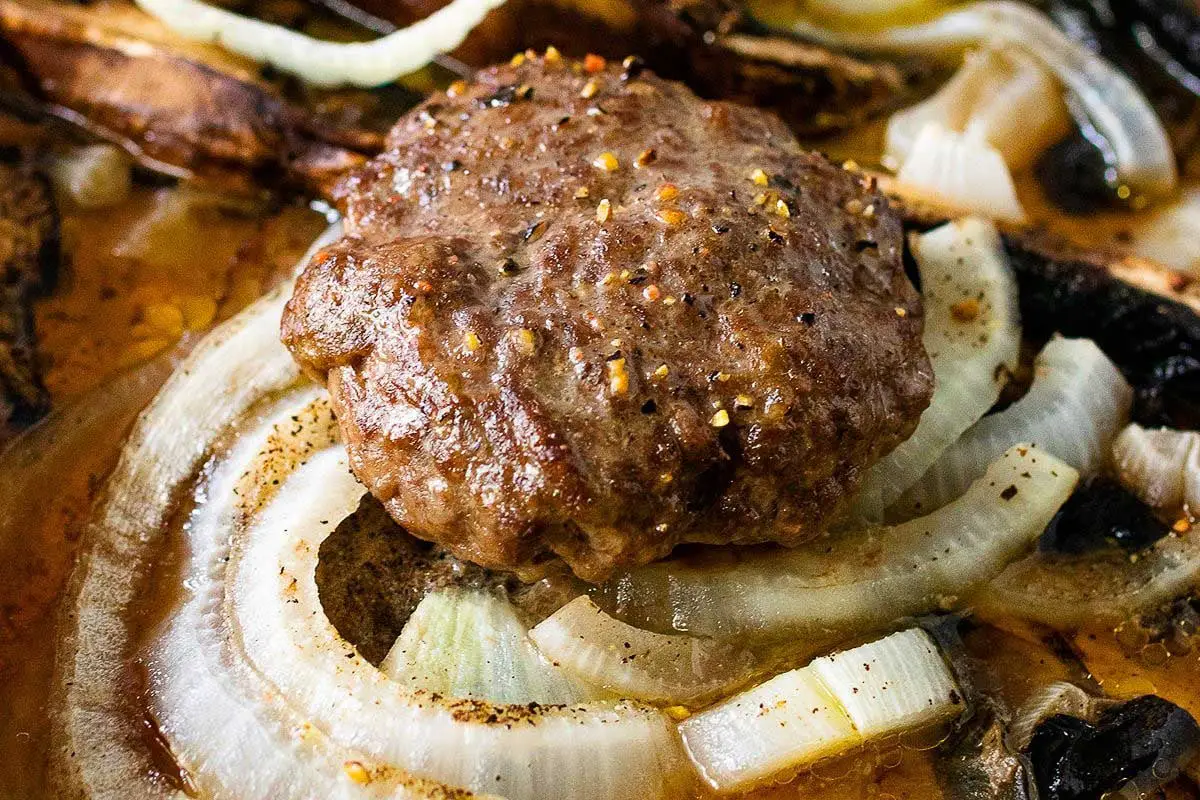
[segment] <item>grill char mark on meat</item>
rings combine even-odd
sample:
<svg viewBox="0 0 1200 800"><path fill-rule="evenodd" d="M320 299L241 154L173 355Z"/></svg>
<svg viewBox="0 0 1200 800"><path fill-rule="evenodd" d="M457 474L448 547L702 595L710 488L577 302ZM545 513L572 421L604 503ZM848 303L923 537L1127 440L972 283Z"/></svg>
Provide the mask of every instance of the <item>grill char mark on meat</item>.
<svg viewBox="0 0 1200 800"><path fill-rule="evenodd" d="M540 61L483 72L476 84L427 101L392 130L386 152L345 182L348 237L316 258L301 278L284 317L284 340L307 370L328 383L357 474L405 528L476 564L537 574L558 558L588 580L602 580L611 570L661 558L679 542L796 544L818 533L857 485L861 471L910 434L929 399L933 379L921 342L921 301L900 268L901 223L869 183L802 150L780 120L762 111L699 100L683 87L646 73L630 78L618 66L577 70L563 60Z"/></svg>

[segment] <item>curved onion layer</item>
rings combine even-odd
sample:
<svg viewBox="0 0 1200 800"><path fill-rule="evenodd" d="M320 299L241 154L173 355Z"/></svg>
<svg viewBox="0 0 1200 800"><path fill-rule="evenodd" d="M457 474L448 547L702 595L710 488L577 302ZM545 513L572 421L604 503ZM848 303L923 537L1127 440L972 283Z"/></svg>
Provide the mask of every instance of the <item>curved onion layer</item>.
<svg viewBox="0 0 1200 800"><path fill-rule="evenodd" d="M347 84L368 87L382 85L428 64L438 55L456 48L490 11L504 4L505 0L456 0L418 22L373 41L364 43L342 43L318 40L287 28L242 16L198 0L136 0L138 6L181 35L194 39L214 42L231 51L297 76L315 85L328 86Z"/></svg>
<svg viewBox="0 0 1200 800"><path fill-rule="evenodd" d="M1195 186L1185 189L1178 201L1157 209L1141 218L1130 227L1128 247L1131 252L1196 278L1200 278L1200 189Z"/></svg>
<svg viewBox="0 0 1200 800"><path fill-rule="evenodd" d="M963 711L960 691L935 645L923 630L909 629L843 652L815 660L809 666L787 672L700 713L679 725L689 754L710 786L721 792L746 789L769 779L776 779L823 758L848 751L863 743L908 729L931 725Z"/></svg>
<svg viewBox="0 0 1200 800"><path fill-rule="evenodd" d="M1018 441L1032 442L1067 462L1086 476L1105 464L1113 438L1128 418L1132 402L1132 391L1117 368L1091 340L1055 337L1043 349L1035 361L1034 381L1026 396L1003 411L984 418L947 449L889 513L901 519L935 509L961 495L998 455Z"/></svg>
<svg viewBox="0 0 1200 800"><path fill-rule="evenodd" d="M481 699L496 704L536 703L543 704L573 704L598 697L556 662L552 663L535 646L512 604L495 592L471 588L451 587L432 591L421 600L380 667L386 676L411 688L452 697Z"/></svg>
<svg viewBox="0 0 1200 800"><path fill-rule="evenodd" d="M1192 517L1200 513L1200 432L1165 429L1148 430L1136 424L1129 424L1119 435L1113 445L1113 458L1123 484L1129 488L1144 502L1153 507L1174 512L1182 509Z"/></svg>
<svg viewBox="0 0 1200 800"><path fill-rule="evenodd" d="M1071 119L1057 82L1037 61L1020 49L987 47L967 54L962 67L937 93L923 102L894 114L888 122L885 144L885 163L901 164L907 159L922 128L929 122L935 122L950 130L964 133L968 138L985 142L1001 154L1009 169L1015 172L1029 165L1046 148L1070 132Z"/></svg>
<svg viewBox="0 0 1200 800"><path fill-rule="evenodd" d="M131 616L143 587L141 579L165 538L174 502L192 479L211 443L235 420L265 396L294 384L299 377L298 368L278 340L278 320L289 288L285 285L213 332L186 359L134 427L85 534L85 545L64 598L65 608L59 640L52 719L55 746L50 773L60 794L120 798L162 795L161 786L146 779L155 770L143 745L142 725L128 713L126 666L134 651L134 631ZM341 232L335 226L314 245L314 249L333 240Z"/></svg>
<svg viewBox="0 0 1200 800"><path fill-rule="evenodd" d="M853 507L853 513L870 520L882 520L883 512L934 463L938 456L995 404L1009 372L1016 368L1020 344L1016 283L995 226L984 219L959 219L912 239L911 249L920 271L925 316L924 345L931 358L936 380L935 393L914 434L868 471Z"/></svg>
<svg viewBox="0 0 1200 800"><path fill-rule="evenodd" d="M1016 711L1008 728L1008 741L1013 750L1020 752L1028 747L1038 726L1047 719L1056 715L1063 714L1080 718L1088 718L1093 706L1094 698L1076 685L1066 681L1057 681L1046 686L1029 697Z"/></svg>
<svg viewBox="0 0 1200 800"><path fill-rule="evenodd" d="M894 527L835 534L791 550L758 550L723 563L696 564L675 560L650 565L618 577L601 589L601 596L621 617L647 628L716 636L747 634L776 638L829 631L843 633L871 628L900 617L955 603L960 596L991 579L1033 542L1073 490L1078 476L1073 468L1039 449L1022 444L1002 455L961 499L927 516Z"/></svg>
<svg viewBox="0 0 1200 800"><path fill-rule="evenodd" d="M1030 620L1065 630L1070 630L1093 624L1118 624L1141 612L1151 609L1194 588L1200 580L1200 531L1194 528L1182 534L1170 534L1134 557L1117 548L1072 558L1046 553L1038 553L1008 567L980 593L977 603L980 614Z"/></svg>
<svg viewBox="0 0 1200 800"><path fill-rule="evenodd" d="M1004 222L1019 223L1025 221L1025 213L1019 201L1011 174L1001 154L979 135L948 130L937 122L927 122L920 129L908 155L897 173L897 180L908 192L927 196L959 213L977 214Z"/></svg>
<svg viewBox="0 0 1200 800"><path fill-rule="evenodd" d="M584 595L572 601L532 629L529 635L543 654L586 681L622 696L664 705L688 704L719 695L745 682L755 668L755 660L750 653L728 642L693 636L660 634L633 627L608 615Z"/></svg>
<svg viewBox="0 0 1200 800"><path fill-rule="evenodd" d="M1178 185L1175 159L1166 131L1146 98L1126 75L1061 32L1044 14L1026 5L1008 0L984 0L949 12L928 23L886 29L878 32L836 32L807 25L796 26L796 32L819 40L864 51L943 54L955 53L984 41L1020 47L1045 65L1078 100L1090 121L1109 142L1114 152L1118 177L1136 191L1152 195L1169 195Z"/></svg>

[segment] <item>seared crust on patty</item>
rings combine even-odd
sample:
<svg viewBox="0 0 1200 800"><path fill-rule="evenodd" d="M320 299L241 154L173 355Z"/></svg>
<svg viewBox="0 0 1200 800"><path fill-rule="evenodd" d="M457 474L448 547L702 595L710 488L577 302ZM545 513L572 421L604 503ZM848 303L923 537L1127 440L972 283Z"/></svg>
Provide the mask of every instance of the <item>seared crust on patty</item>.
<svg viewBox="0 0 1200 800"><path fill-rule="evenodd" d="M802 149L778 119L758 110L698 99L683 87L638 70L586 69L551 57L484 71L473 85L428 100L395 126L386 151L346 182L346 238L317 257L303 274L284 315L283 339L306 370L327 382L357 475L406 529L478 564L534 574L558 558L587 580L600 581L613 570L662 558L679 542L796 544L820 532L859 483L861 472L912 432L932 393L932 372L921 342L921 301L901 269L901 223L872 185Z"/></svg>

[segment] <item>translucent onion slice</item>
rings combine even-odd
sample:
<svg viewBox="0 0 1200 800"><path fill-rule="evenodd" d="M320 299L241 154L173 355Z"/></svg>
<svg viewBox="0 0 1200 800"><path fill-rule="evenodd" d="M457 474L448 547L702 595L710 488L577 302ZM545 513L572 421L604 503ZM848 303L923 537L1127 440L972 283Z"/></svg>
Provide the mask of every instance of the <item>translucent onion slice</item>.
<svg viewBox="0 0 1200 800"><path fill-rule="evenodd" d="M885 144L885 163L903 164L912 151L915 140L926 123L935 122L950 130L967 134L967 138L985 142L1001 154L1011 172L1026 168L1045 148L1067 135L1071 126L1070 116L1057 81L1040 63L1020 49L987 47L967 54L962 67L937 93L923 102L894 114L888 122Z"/></svg>
<svg viewBox="0 0 1200 800"><path fill-rule="evenodd" d="M136 0L137 5L181 35L197 40L210 41L250 59L265 63L317 86L354 85L368 87L381 85L427 65L433 58L458 46L489 12L503 4L506 0L456 0L418 22L373 41L364 43L342 43L318 40L287 28L242 16L198 0Z"/></svg>
<svg viewBox="0 0 1200 800"><path fill-rule="evenodd" d="M483 590L451 587L430 592L419 603L380 667L386 675L410 688L452 697L468 697L500 704L538 703L543 704L573 704L598 697L566 670L547 660L535 647L511 603L496 594Z"/></svg>
<svg viewBox="0 0 1200 800"><path fill-rule="evenodd" d="M350 475L344 448L334 447L305 458L262 510L236 536L230 564L230 623L240 636L240 656L308 723L341 747L363 751L372 762L477 792L492 792L516 800L570 796L592 800L672 797L685 773L671 721L657 709L624 701L571 706L495 705L479 700L444 697L392 681L338 635L321 608L315 577L320 542L356 507L364 490Z"/></svg>
<svg viewBox="0 0 1200 800"><path fill-rule="evenodd" d="M1137 191L1152 195L1170 195L1178 185L1175 159L1166 131L1146 98L1126 75L1060 31L1046 16L1034 8L1008 0L986 0L955 9L927 23L872 32L835 32L804 24L795 27L796 33L863 51L944 54L961 52L964 48L984 42L1001 43L1021 48L1045 65L1078 99L1090 121L1112 146L1120 179Z"/></svg>
<svg viewBox="0 0 1200 800"><path fill-rule="evenodd" d="M814 662L808 666L782 674L688 719L679 725L689 754L708 784L719 792L742 791L771 779L779 779L825 757L849 751L865 742L888 734L936 723L959 713L964 708L956 683L932 642L923 631L914 628Z"/></svg>
<svg viewBox="0 0 1200 800"><path fill-rule="evenodd" d="M935 509L961 495L998 455L1018 441L1035 443L1040 449L1054 454L1086 475L1105 464L1113 438L1128 419L1133 392L1117 368L1091 340L1055 337L1043 349L1035 361L1034 382L1026 395L1007 409L982 419L946 450L890 512L899 520Z"/></svg>
<svg viewBox="0 0 1200 800"><path fill-rule="evenodd" d="M827 757L851 750L863 742L849 717L813 669L807 667L785 673L686 720L679 726L688 752L704 780L715 790L725 792L744 790L777 778L785 778L801 768Z"/></svg>
<svg viewBox="0 0 1200 800"><path fill-rule="evenodd" d="M958 133L931 121L922 126L898 172L897 179L909 191L926 195L944 205L963 213L977 214L1004 222L1021 223L1026 216L1018 199L1011 174L1001 154L976 133Z"/></svg>
<svg viewBox="0 0 1200 800"><path fill-rule="evenodd" d="M868 520L882 520L884 511L933 464L939 455L995 404L1009 373L1017 367L1021 336L1016 283L996 228L991 222L976 218L959 219L912 239L911 250L920 270L925 317L924 345L932 361L936 382L935 392L913 435L868 471L852 511Z"/></svg>
<svg viewBox="0 0 1200 800"><path fill-rule="evenodd" d="M1035 540L1076 485L1076 470L1036 447L1019 445L1001 456L961 499L925 517L888 528L839 533L791 550L752 551L718 563L698 564L675 560L649 565L619 577L600 590L601 597L624 619L655 630L677 630L712 636L753 635L772 638L863 630L903 616L957 603L959 597L991 579Z"/></svg>
<svg viewBox="0 0 1200 800"><path fill-rule="evenodd" d="M1026 619L1064 630L1073 630L1095 624L1119 624L1137 614L1151 609L1196 587L1200 578L1200 531L1194 528L1182 534L1171 533L1134 557L1117 549L1070 558L1047 553L1038 553L1011 565L989 584L976 600L977 612L988 617Z"/></svg>
<svg viewBox="0 0 1200 800"><path fill-rule="evenodd" d="M83 209L97 209L110 207L124 201L130 193L132 181L132 162L128 155L113 144L94 144L74 148L67 152L55 157L48 171L59 197L64 197L77 207Z"/></svg>
<svg viewBox="0 0 1200 800"><path fill-rule="evenodd" d="M572 601L532 629L530 636L544 655L587 681L621 696L666 705L689 704L724 693L747 680L756 664L750 653L729 642L693 636L658 634L631 626L608 615L584 595Z"/></svg>
<svg viewBox="0 0 1200 800"><path fill-rule="evenodd" d="M844 708L858 731L864 738L871 739L926 725L957 714L962 709L963 701L957 686L936 646L923 630L912 628L855 648L818 659L810 665Z"/></svg>
<svg viewBox="0 0 1200 800"><path fill-rule="evenodd" d="M1191 516L1200 515L1200 432L1165 429L1148 430L1136 424L1129 424L1113 442L1113 458L1122 482L1144 502L1153 507L1174 512L1182 509Z"/></svg>
<svg viewBox="0 0 1200 800"><path fill-rule="evenodd" d="M1131 238L1127 246L1131 252L1196 278L1200 278L1200 188L1192 187L1183 192L1179 200L1149 213L1131 226L1129 232Z"/></svg>

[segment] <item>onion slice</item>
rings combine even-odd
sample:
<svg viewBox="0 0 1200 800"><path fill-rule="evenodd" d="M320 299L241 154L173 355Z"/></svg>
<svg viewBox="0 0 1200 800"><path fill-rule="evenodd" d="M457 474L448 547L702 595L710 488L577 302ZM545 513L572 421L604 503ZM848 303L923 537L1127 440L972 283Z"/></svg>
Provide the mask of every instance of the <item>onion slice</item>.
<svg viewBox="0 0 1200 800"><path fill-rule="evenodd" d="M143 588L140 579L165 537L174 501L193 476L211 443L235 420L263 398L295 384L300 371L278 340L278 320L289 288L285 285L212 332L184 361L134 427L86 531L81 557L65 595L65 610L58 645L52 724L56 747L49 772L60 795L124 798L159 794L145 782L154 769L141 744L145 733L128 712L127 660L132 656L135 636L130 617ZM337 225L318 240L306 258L341 234Z"/></svg>
<svg viewBox="0 0 1200 800"><path fill-rule="evenodd" d="M408 687L451 697L469 697L500 704L573 704L598 697L557 664L547 660L534 645L512 605L499 594L479 589L451 587L430 592L421 600L380 667L384 674Z"/></svg>
<svg viewBox="0 0 1200 800"><path fill-rule="evenodd" d="M1181 510L1193 517L1200 515L1200 432L1165 429L1148 430L1136 424L1129 424L1121 433L1113 444L1113 459L1123 484L1130 489L1144 502L1153 507L1173 512Z"/></svg>
<svg viewBox="0 0 1200 800"><path fill-rule="evenodd" d="M702 637L659 634L633 627L608 615L585 596L580 596L531 629L530 636L543 654L585 680L621 696L666 705L691 704L722 694L746 681L755 666L753 655L731 643Z"/></svg>
<svg viewBox="0 0 1200 800"><path fill-rule="evenodd" d="M888 122L885 143L885 163L902 164L907 159L922 128L929 122L935 122L950 130L965 134L968 139L984 142L1001 154L1010 171L1016 172L1026 167L1046 148L1070 132L1071 119L1057 82L1041 64L1022 50L1012 47L987 47L967 54L962 66L940 90L925 101L894 114Z"/></svg>
<svg viewBox="0 0 1200 800"><path fill-rule="evenodd" d="M943 454L888 513L899 520L935 509L961 495L998 455L1018 441L1029 441L1060 458L1085 475L1099 469L1106 461L1113 438L1128 418L1132 402L1132 391L1118 369L1091 340L1054 337L1036 358L1034 382L1026 395L1007 409L980 420Z"/></svg>
<svg viewBox="0 0 1200 800"><path fill-rule="evenodd" d="M795 32L818 40L862 51L941 55L960 52L967 47L987 42L1020 47L1047 67L1077 99L1090 121L1109 142L1114 152L1118 177L1136 191L1157 196L1170 195L1178 185L1175 158L1165 130L1148 100L1125 74L1060 31L1041 11L1011 0L985 0L950 11L929 22L871 32L838 32L803 23L795 27Z"/></svg>
<svg viewBox="0 0 1200 800"><path fill-rule="evenodd" d="M989 617L1025 619L1063 630L1073 630L1096 624L1119 624L1137 614L1149 610L1194 588L1200 580L1200 530L1194 528L1181 534L1171 533L1134 557L1117 548L1071 558L1048 553L1038 553L1011 565L989 584L976 600L978 613Z"/></svg>
<svg viewBox="0 0 1200 800"><path fill-rule="evenodd" d="M1017 197L1014 182L1002 155L979 136L946 129L936 122L928 122L923 125L897 175L897 182L910 192L924 195L960 213L977 214L1003 222L1020 223L1025 220L1025 213Z"/></svg>
<svg viewBox="0 0 1200 800"><path fill-rule="evenodd" d="M894 527L838 533L791 550L771 549L739 554L731 561L698 564L675 560L652 564L618 577L600 590L600 597L624 619L655 630L678 630L706 636L754 635L774 639L804 634L843 633L865 630L903 616L957 603L959 597L991 579L1033 542L1073 490L1078 476L1074 469L1038 448L1021 444L999 457L961 499L929 515Z"/></svg>
<svg viewBox="0 0 1200 800"><path fill-rule="evenodd" d="M375 763L476 792L494 792L514 800L568 796L594 800L667 797L677 790L682 771L672 725L662 712L630 702L601 702L570 706L496 705L480 700L445 697L391 680L340 637L321 609L315 575L320 542L356 508L365 489L350 475L345 448L334 447L306 457L252 520L236 536L229 568L229 622L240 635L239 655L305 720L339 746L363 751Z"/></svg>
<svg viewBox="0 0 1200 800"><path fill-rule="evenodd" d="M685 720L679 727L689 753L706 782L718 792L743 791L772 778L777 780L820 759L854 749L862 743L900 731L930 725L962 712L964 706L957 686L935 645L922 630L910 629L816 661L805 667L787 672Z"/></svg>
<svg viewBox="0 0 1200 800"><path fill-rule="evenodd" d="M853 513L870 520L882 520L883 512L934 463L940 454L995 404L1009 373L1017 367L1021 334L1018 316L1016 283L997 230L990 221L964 217L912 239L911 250L920 270L925 316L924 345L932 360L936 383L934 395L914 434L868 471L853 507Z"/></svg>
<svg viewBox="0 0 1200 800"><path fill-rule="evenodd" d="M382 85L428 64L439 54L454 50L489 12L504 4L505 0L456 0L416 23L370 42L362 43L342 43L318 40L283 27L242 16L198 0L135 0L140 7L186 38L213 42L239 55L267 64L319 86L353 85L367 87Z"/></svg>

